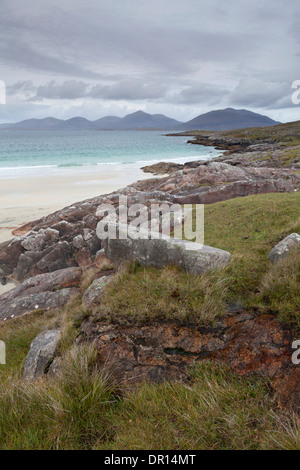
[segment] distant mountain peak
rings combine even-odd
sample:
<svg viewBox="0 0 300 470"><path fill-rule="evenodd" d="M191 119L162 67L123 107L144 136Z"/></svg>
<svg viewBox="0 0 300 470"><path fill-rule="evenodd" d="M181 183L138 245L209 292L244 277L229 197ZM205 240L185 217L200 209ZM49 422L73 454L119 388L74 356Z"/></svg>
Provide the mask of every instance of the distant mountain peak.
<svg viewBox="0 0 300 470"><path fill-rule="evenodd" d="M103 130L107 129L114 130L133 130L137 129L178 130L224 130L237 129L251 127L263 127L276 125L279 122L274 121L268 117L243 109L226 108L221 110L216 110L200 115L193 119L185 123L176 120L168 117L162 114L150 114L140 110L127 115L122 118L114 116L107 116L91 121L81 116L73 117L66 120L57 119L53 117L48 117L41 119L30 119L12 124L2 124L1 128L13 129L58 130L92 130L90 129Z"/></svg>
<svg viewBox="0 0 300 470"><path fill-rule="evenodd" d="M224 108L226 109L214 110L198 116L182 125L181 128L188 130L199 130L216 131L229 130L253 127L265 127L279 124L280 123L266 116L244 109Z"/></svg>

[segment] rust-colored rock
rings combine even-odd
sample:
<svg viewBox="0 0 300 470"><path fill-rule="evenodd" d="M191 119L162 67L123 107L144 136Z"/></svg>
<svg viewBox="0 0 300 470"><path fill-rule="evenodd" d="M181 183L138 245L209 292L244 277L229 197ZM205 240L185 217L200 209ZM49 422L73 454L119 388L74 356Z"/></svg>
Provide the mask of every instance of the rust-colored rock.
<svg viewBox="0 0 300 470"><path fill-rule="evenodd" d="M92 265L93 261L91 257L90 252L85 248L82 249L76 253L75 257L75 261L78 266L83 267L88 267Z"/></svg>
<svg viewBox="0 0 300 470"><path fill-rule="evenodd" d="M238 322L229 328L225 333L223 337L226 345L222 351L214 354L214 357L226 361L234 371L242 375L252 372L259 372L269 377L273 377L290 364L291 360L291 340L290 333L279 323L277 319L269 315L263 315L253 319Z"/></svg>
<svg viewBox="0 0 300 470"><path fill-rule="evenodd" d="M285 371L278 377L274 380L273 384L277 394L278 403L281 408L286 408L291 409L296 412L300 414L300 366L294 366Z"/></svg>
<svg viewBox="0 0 300 470"><path fill-rule="evenodd" d="M121 375L126 383L138 382L142 380L157 381L176 379L188 379L187 367L194 362L206 359L215 359L226 362L234 371L241 375L252 373L259 373L275 380L291 367L291 339L290 332L273 317L269 315L255 316L247 312L241 311L233 315L228 315L220 321L216 328L199 328L169 324L159 324L148 326L121 326L87 321L83 323L80 340L94 341L95 346L99 353L100 360L104 363L113 365ZM291 376L291 388L297 379ZM295 400L298 392L294 391Z"/></svg>

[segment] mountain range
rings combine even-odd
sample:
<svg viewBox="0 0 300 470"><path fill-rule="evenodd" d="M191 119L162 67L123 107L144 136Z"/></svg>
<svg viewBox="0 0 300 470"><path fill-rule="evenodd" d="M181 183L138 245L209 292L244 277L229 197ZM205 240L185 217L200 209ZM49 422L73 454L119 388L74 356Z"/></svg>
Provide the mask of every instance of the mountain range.
<svg viewBox="0 0 300 470"><path fill-rule="evenodd" d="M240 110L229 108L221 110L217 110L202 114L187 122L182 122L168 117L161 114L150 114L140 111L129 114L122 118L114 116L106 116L93 121L80 117L76 117L66 120L57 119L52 117L41 119L30 119L10 124L1 124L0 128L5 129L44 130L139 130L145 129L151 130L224 130L237 129L251 127L259 127L272 126L280 123L266 116L255 113L244 109Z"/></svg>

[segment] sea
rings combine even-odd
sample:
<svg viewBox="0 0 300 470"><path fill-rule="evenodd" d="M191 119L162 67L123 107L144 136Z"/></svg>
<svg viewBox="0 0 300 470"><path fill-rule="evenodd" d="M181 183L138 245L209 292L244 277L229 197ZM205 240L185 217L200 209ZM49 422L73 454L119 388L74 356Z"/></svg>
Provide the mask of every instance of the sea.
<svg viewBox="0 0 300 470"><path fill-rule="evenodd" d="M161 131L111 131L83 130L79 131L69 130L58 131L51 130L47 131L35 130L8 130L0 129L0 179L37 176L45 176L52 173L59 174L89 170L101 166L110 167L113 172L113 165L125 165L130 168L136 168L162 161L182 163L189 161L214 158L221 153L212 147L206 147L199 145L187 144L188 137L167 136Z"/></svg>

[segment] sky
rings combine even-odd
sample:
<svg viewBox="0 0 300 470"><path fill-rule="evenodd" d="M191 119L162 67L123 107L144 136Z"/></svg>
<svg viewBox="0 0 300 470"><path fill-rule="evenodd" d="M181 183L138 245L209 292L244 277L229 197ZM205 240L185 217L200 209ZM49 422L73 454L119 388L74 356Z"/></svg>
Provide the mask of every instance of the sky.
<svg viewBox="0 0 300 470"><path fill-rule="evenodd" d="M80 116L93 120L109 115L123 116L141 109L146 112L164 114L182 121L186 121L208 111L230 107L247 109L267 115L274 119L284 122L300 119L300 105L292 104L292 82L300 79L300 4L297 0L174 0L0 0L1 11L0 24L0 80L6 84L6 104L0 104L0 123L52 116L62 119Z"/></svg>

